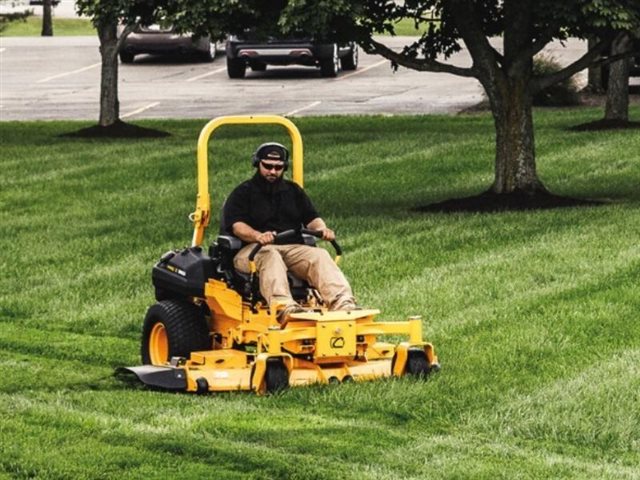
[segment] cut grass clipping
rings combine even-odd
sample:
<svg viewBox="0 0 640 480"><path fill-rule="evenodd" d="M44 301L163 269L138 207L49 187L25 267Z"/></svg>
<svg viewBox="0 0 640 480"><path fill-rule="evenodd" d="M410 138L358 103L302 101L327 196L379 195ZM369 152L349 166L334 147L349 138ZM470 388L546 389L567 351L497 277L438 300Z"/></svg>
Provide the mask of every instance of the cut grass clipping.
<svg viewBox="0 0 640 480"><path fill-rule="evenodd" d="M344 249L343 267L363 305L382 309L381 319L400 320L417 313L423 316L425 337L435 344L444 369L426 382L408 379L290 389L271 398L239 393L199 396L155 392L121 382L112 375L117 366L138 364L141 321L153 298L149 269L166 250L189 244L192 231L187 216L195 206L195 145L204 121L147 121L140 124L172 133L168 138L133 140L84 140L58 137L87 125L75 122L1 123L0 204L0 365L0 474L12 478L285 478L296 479L553 478L637 479L640 460L640 157L640 136L631 131L569 133L565 128L601 116L600 110L543 111L536 114L538 166L543 181L555 194L608 201L604 206L487 214L411 213L411 207L482 192L493 180L493 128L490 116L440 117L337 117L296 119L305 141L305 185L321 213L336 231ZM250 153L263 141L289 142L280 128L223 127L213 138L210 174L214 212L233 187L251 174ZM210 226L210 241L218 227Z"/></svg>

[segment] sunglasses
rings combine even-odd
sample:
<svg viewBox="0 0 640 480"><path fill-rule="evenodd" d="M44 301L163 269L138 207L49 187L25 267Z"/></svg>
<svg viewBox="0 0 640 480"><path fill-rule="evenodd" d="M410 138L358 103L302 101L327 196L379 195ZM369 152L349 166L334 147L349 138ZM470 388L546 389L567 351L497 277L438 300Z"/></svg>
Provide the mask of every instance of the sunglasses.
<svg viewBox="0 0 640 480"><path fill-rule="evenodd" d="M260 163L263 168L268 171L274 170L274 171L278 172L284 169L284 164L274 164L266 163L262 160Z"/></svg>

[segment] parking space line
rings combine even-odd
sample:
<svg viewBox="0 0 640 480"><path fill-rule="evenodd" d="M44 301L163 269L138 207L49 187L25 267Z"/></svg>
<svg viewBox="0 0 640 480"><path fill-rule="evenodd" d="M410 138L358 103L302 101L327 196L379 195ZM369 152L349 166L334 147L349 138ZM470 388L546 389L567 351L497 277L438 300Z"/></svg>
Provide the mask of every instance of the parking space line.
<svg viewBox="0 0 640 480"><path fill-rule="evenodd" d="M126 118L143 112L160 104L160 102L154 102L152 103L147 105L131 112L124 114L120 115L120 118Z"/></svg>
<svg viewBox="0 0 640 480"><path fill-rule="evenodd" d="M303 107L294 110L284 114L285 118L287 116L292 116L300 112L314 107L322 103L320 102L322 101L315 101Z"/></svg>
<svg viewBox="0 0 640 480"><path fill-rule="evenodd" d="M335 81L343 80L352 76L360 74L377 67L385 63L389 63L389 60L385 59L376 63L344 75L340 76L335 79Z"/></svg>
<svg viewBox="0 0 640 480"><path fill-rule="evenodd" d="M192 82L221 72L226 71L226 67L224 67L216 70L210 71L200 75L193 77L192 77L188 79L184 81L186 82Z"/></svg>
<svg viewBox="0 0 640 480"><path fill-rule="evenodd" d="M81 68L76 70L55 75L48 77L47 77L36 82L37 83L44 83L49 81L55 79L71 75L92 69L101 65L101 63L99 62L89 66Z"/></svg>

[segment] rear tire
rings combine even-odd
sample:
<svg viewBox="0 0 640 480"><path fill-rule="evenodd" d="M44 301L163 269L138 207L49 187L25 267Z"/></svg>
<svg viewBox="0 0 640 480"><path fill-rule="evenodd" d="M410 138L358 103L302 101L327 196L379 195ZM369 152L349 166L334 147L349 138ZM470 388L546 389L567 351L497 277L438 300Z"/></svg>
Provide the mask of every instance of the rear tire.
<svg viewBox="0 0 640 480"><path fill-rule="evenodd" d="M352 43L350 51L348 55L340 59L341 69L347 71L352 70L356 70L358 65L358 46Z"/></svg>
<svg viewBox="0 0 640 480"><path fill-rule="evenodd" d="M227 57L227 71L229 78L236 79L240 79L245 77L246 69L246 64L244 60L240 59L236 59Z"/></svg>
<svg viewBox="0 0 640 480"><path fill-rule="evenodd" d="M265 376L266 392L270 394L279 392L289 387L289 372L281 358L274 358L272 359L268 359L266 369Z"/></svg>
<svg viewBox="0 0 640 480"><path fill-rule="evenodd" d="M141 353L143 364L162 365L166 363L173 357L183 357L188 358L192 352L211 349L211 343L208 325L201 309L193 304L184 301L174 300L164 300L150 307L144 320Z"/></svg>
<svg viewBox="0 0 640 480"><path fill-rule="evenodd" d="M126 64L130 64L134 62L135 55L131 53L127 52L120 52L119 55L121 63Z"/></svg>
<svg viewBox="0 0 640 480"><path fill-rule="evenodd" d="M208 50L204 51L201 52L200 56L203 62L207 62L207 63L211 62L215 59L216 55L216 43L214 42L209 42L208 46Z"/></svg>
<svg viewBox="0 0 640 480"><path fill-rule="evenodd" d="M321 76L330 78L338 76L338 74L340 63L337 44L334 44L332 56L328 58L320 60Z"/></svg>

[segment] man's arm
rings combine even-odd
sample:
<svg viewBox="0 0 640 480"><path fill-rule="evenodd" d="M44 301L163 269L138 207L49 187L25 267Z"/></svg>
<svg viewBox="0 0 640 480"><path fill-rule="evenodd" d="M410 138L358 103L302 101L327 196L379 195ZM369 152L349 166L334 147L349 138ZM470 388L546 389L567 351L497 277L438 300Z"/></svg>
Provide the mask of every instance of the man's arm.
<svg viewBox="0 0 640 480"><path fill-rule="evenodd" d="M233 224L232 227L233 234L246 243L259 243L262 245L272 244L274 240L275 232L270 231L264 232L259 232L244 222L238 221Z"/></svg>
<svg viewBox="0 0 640 480"><path fill-rule="evenodd" d="M335 234L333 230L329 229L326 225L324 221L321 217L316 217L310 222L306 225L307 229L322 231L323 235L322 236L323 240L329 241L333 241L335 238Z"/></svg>

